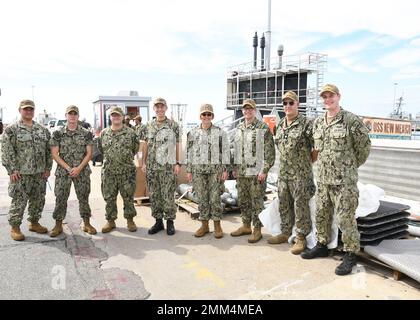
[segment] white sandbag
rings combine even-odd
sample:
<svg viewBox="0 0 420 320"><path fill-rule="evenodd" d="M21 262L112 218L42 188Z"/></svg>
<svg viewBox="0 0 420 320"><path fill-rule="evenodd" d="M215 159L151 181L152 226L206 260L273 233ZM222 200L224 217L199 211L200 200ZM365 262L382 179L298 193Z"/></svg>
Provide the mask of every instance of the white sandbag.
<svg viewBox="0 0 420 320"><path fill-rule="evenodd" d="M259 218L265 228L267 228L273 236L275 236L281 234L281 220L279 212L278 199L279 198L275 198L259 215Z"/></svg>
<svg viewBox="0 0 420 320"><path fill-rule="evenodd" d="M363 184L358 181L357 186L359 190L359 203L355 213L356 218L365 217L372 213L375 213L379 209L380 203L380 199L385 196L385 191L377 186L370 184Z"/></svg>

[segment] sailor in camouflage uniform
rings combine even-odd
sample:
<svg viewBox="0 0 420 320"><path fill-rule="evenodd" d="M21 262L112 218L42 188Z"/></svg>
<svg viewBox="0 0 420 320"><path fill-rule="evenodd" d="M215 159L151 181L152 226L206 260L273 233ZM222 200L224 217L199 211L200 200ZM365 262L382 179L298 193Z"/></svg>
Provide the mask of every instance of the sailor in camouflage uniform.
<svg viewBox="0 0 420 320"><path fill-rule="evenodd" d="M136 186L136 168L134 164L134 157L138 151L139 147L139 142L138 137L135 131L123 124L123 112L121 108L115 106L110 109L111 126L102 130L98 143L98 147L104 158L101 174L101 178L102 182L101 187L103 196L106 203L106 217L107 223L102 229L103 234L111 231L116 227L115 222L118 216L117 205L117 198L119 192L121 196L124 204L124 218L127 219L127 227L130 232L134 232L138 229L133 219L137 215L133 200Z"/></svg>
<svg viewBox="0 0 420 320"><path fill-rule="evenodd" d="M304 116L299 113L299 99L295 92L289 91L283 95L283 103L286 116L282 119L277 127L275 141L278 147L280 156L278 182L279 211L281 219L281 234L268 239L269 244L278 244L287 242L292 232L292 228L296 222L297 236L294 245L290 251L294 254L300 254L306 247L306 236L311 232L311 221L309 205L309 201L315 193L315 186L313 181L312 164L313 139L312 134L312 128L313 122L309 120Z"/></svg>
<svg viewBox="0 0 420 320"><path fill-rule="evenodd" d="M52 157L57 163L55 186L56 205L53 214L56 224L50 234L51 237L55 237L63 232L62 223L65 218L67 209L67 203L72 183L73 183L79 203L79 209L80 215L84 222L83 231L92 234L96 234L96 229L90 224L91 210L89 203L89 196L91 188L90 183L90 178L91 170L89 166L89 162L92 157L92 150L93 140L92 133L83 127L79 121L79 110L77 106L71 105L66 108L66 117L67 121L66 125L53 133L50 141Z"/></svg>
<svg viewBox="0 0 420 320"><path fill-rule="evenodd" d="M146 130L141 133L140 140L145 141L143 148L143 159L142 168L146 175L152 210L152 215L156 221L154 225L148 230L148 234L154 234L164 229L163 218L167 221L167 235L175 235L174 221L176 217L176 206L174 196L176 189L176 177L180 171L179 157L180 147L179 143L181 135L179 125L174 121L167 118L165 114L168 108L165 99L161 98L154 99L153 108L156 114L156 118L148 122Z"/></svg>
<svg viewBox="0 0 420 320"><path fill-rule="evenodd" d="M193 187L198 199L199 219L203 224L195 233L195 237L202 237L209 232L209 221L211 218L214 222L214 237L218 239L223 237L223 232L221 227L221 223L223 211L221 203L221 192L228 174L226 170L226 166L230 161L230 148L226 133L219 127L212 124L214 117L213 105L209 104L203 104L200 108L200 115L201 125L191 130L187 136L187 168L186 168L188 180L193 182Z"/></svg>
<svg viewBox="0 0 420 320"><path fill-rule="evenodd" d="M345 253L343 261L335 270L337 275L343 275L351 273L352 267L356 265L356 254L360 249L360 238L355 217L355 211L358 205L358 199L359 193L357 188L358 174L358 168L367 160L370 150L371 143L368 134L368 130L359 117L341 108L339 104L341 96L339 90L335 85L328 84L323 87L321 94L327 112L315 120L313 130L315 148L318 152L317 194L316 199L317 213L316 217L317 237L317 245L311 250L306 250L300 255L307 260L317 257L324 257L328 255L327 245L330 241L331 225L334 211L337 217L338 226L342 233L342 238Z"/></svg>
<svg viewBox="0 0 420 320"><path fill-rule="evenodd" d="M243 224L240 228L230 234L233 237L252 234L248 240L249 243L255 243L262 239L261 229L262 224L258 216L260 212L264 209L264 198L266 187L266 180L268 172L273 165L275 160L275 149L273 137L269 129L268 125L256 118L256 105L255 101L251 99L246 99L243 104L242 109L244 115L245 121L238 125L236 129L233 148L234 152L234 175L237 179L238 200L241 211L241 215ZM254 230L251 229L251 223L253 224Z"/></svg>
<svg viewBox="0 0 420 320"><path fill-rule="evenodd" d="M19 110L21 116L20 120L10 125L6 128L3 136L2 151L2 163L10 177L10 181L8 191L12 200L9 212L9 223L11 226L11 236L13 240L21 241L25 238L20 229L25 208L29 201L28 212L29 230L43 234L49 231L38 223L45 204L46 184L48 178L52 167L52 161L49 142L50 138L50 134L48 130L39 124L33 121L35 105L33 101L29 100L24 100L20 103Z"/></svg>

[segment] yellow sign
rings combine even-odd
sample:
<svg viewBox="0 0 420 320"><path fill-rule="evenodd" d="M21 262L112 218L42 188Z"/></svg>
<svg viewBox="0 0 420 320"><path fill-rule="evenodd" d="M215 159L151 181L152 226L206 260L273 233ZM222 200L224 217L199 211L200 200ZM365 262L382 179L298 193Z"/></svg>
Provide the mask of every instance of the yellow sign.
<svg viewBox="0 0 420 320"><path fill-rule="evenodd" d="M377 138L398 139L407 140L411 139L412 127L411 123L407 121L396 120L392 119L374 118L370 118L364 117L363 121L369 130L369 134L371 138Z"/></svg>

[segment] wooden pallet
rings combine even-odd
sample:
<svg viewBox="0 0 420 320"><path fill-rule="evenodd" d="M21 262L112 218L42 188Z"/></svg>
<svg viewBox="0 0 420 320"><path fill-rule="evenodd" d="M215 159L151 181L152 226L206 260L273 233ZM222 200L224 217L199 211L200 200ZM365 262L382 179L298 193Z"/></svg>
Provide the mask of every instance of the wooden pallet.
<svg viewBox="0 0 420 320"><path fill-rule="evenodd" d="M139 198L135 198L134 197L135 203L136 201L135 206L146 206L150 205L150 198L148 197L137 197Z"/></svg>
<svg viewBox="0 0 420 320"><path fill-rule="evenodd" d="M386 268L392 272L393 274L393 279L396 281L400 281L404 275L404 274L397 270L396 270L391 266L381 261L362 251L360 251L357 255L361 260L366 262L375 264Z"/></svg>
<svg viewBox="0 0 420 320"><path fill-rule="evenodd" d="M180 209L181 209L188 212L191 216L191 218L196 219L200 218L199 217L199 214L198 205L195 203L191 201L185 200L178 200L180 201L176 201L176 203Z"/></svg>

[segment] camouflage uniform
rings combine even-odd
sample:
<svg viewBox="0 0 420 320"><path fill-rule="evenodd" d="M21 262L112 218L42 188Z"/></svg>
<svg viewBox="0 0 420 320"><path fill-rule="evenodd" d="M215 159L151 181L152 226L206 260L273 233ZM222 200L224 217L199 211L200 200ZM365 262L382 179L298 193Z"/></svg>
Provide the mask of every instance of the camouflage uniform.
<svg viewBox="0 0 420 320"><path fill-rule="evenodd" d="M139 140L140 140L144 139L145 133L147 129L147 125L145 124L140 124L135 127L135 130L138 136Z"/></svg>
<svg viewBox="0 0 420 320"><path fill-rule="evenodd" d="M148 146L147 165L147 174L146 174L152 211L152 216L156 219L174 220L176 217L176 207L174 197L176 186L176 179L173 168L176 163L176 143L180 143L180 129L178 124L174 121L167 118L162 126L158 127L156 118L148 122L146 130L143 130L140 139L146 141Z"/></svg>
<svg viewBox="0 0 420 320"><path fill-rule="evenodd" d="M267 125L263 122L256 119L246 128L245 122L238 125L235 133L233 151L234 149L234 164L237 174L237 180L238 200L241 211L242 220L244 224L248 224L253 223L254 227L263 227L258 215L264 208L264 198L266 186L266 180L262 184L258 180L258 173L268 174L268 172L273 165L275 160L275 149L273 137Z"/></svg>
<svg viewBox="0 0 420 320"><path fill-rule="evenodd" d="M367 160L370 150L371 143L368 134L368 130L361 120L355 115L341 108L336 117L328 125L326 121L326 114L316 119L314 123L313 133L315 149L319 151L318 159L317 188L316 206L317 210L316 223L318 241L325 245L329 242L332 218L335 211L339 227L342 233L342 240L344 244L344 251L353 253L360 251L360 238L355 217L355 211L358 205L358 191L357 187L358 175L357 169Z"/></svg>
<svg viewBox="0 0 420 320"><path fill-rule="evenodd" d="M221 175L226 168L225 164L230 162L228 139L225 132L220 128L213 125L207 129L203 129L200 125L189 132L187 136L187 166L186 171L193 174L193 186L198 198L200 215L199 220L206 220L212 219L215 221L221 221L223 212L220 198L224 184L221 180Z"/></svg>
<svg viewBox="0 0 420 320"><path fill-rule="evenodd" d="M71 178L65 169L58 164L55 174L56 178L55 183L55 189L56 203L53 215L53 219L61 221L65 219L67 207L67 202L70 192L72 181L79 201L79 211L82 218L91 218L91 210L89 205L90 183L91 168L87 164L76 178ZM78 167L86 155L86 148L93 145L93 137L91 132L79 125L76 130L72 131L65 126L59 130L55 131L52 135L50 142L51 147L55 146L59 148L59 155L64 161L68 165L72 168Z"/></svg>
<svg viewBox="0 0 420 320"><path fill-rule="evenodd" d="M297 234L305 237L311 231L311 222L309 205L309 201L315 192L315 188L313 180L311 153L313 148L312 127L313 123L303 115L299 115L289 125L284 117L277 127L275 141L278 146L280 157L278 183L279 210L281 218L281 228L282 234L291 234L296 219Z"/></svg>
<svg viewBox="0 0 420 320"><path fill-rule="evenodd" d="M48 130L39 124L34 122L32 128L25 125L20 121L7 127L4 132L2 148L2 163L10 176L14 171L19 171L22 178L16 183L9 182L8 192L12 200L9 212L9 222L11 226L19 226L22 222L24 211L29 200L28 212L29 216L28 221L35 223L41 218L41 214L45 203L46 185L46 181L42 176L45 171L50 171L52 167L52 161L49 143L50 138L50 134Z"/></svg>
<svg viewBox="0 0 420 320"><path fill-rule="evenodd" d="M101 178L102 182L101 187L103 196L106 203L106 220L116 220L118 215L116 202L118 193L120 193L124 203L124 219L132 218L136 216L136 212L133 201L136 185L136 168L133 161L135 155L138 151L139 147L138 137L135 131L127 126L123 126L119 131L114 131L110 128L105 128L101 133L98 143L98 147L104 158L101 174Z"/></svg>

